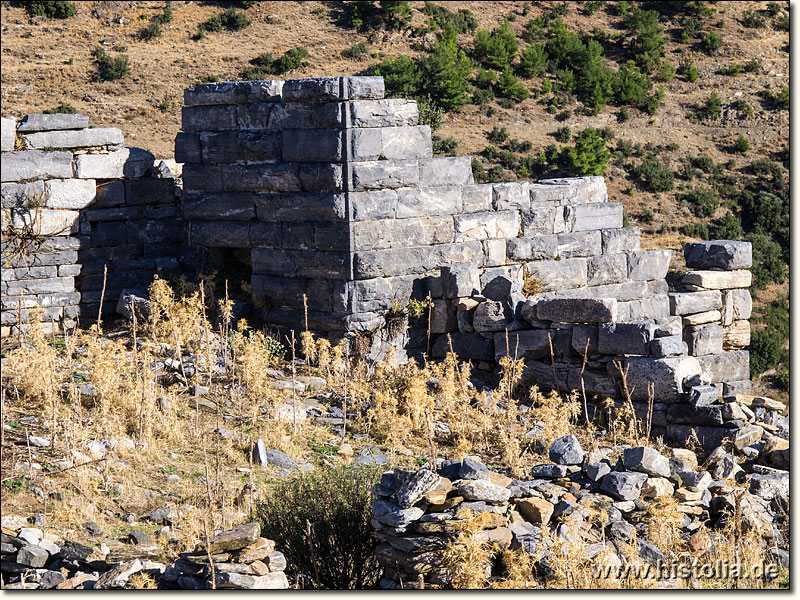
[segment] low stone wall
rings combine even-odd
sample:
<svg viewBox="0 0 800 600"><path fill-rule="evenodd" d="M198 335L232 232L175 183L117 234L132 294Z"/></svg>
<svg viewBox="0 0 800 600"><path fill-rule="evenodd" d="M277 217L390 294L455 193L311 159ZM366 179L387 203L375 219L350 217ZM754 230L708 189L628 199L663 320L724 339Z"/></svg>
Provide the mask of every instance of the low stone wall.
<svg viewBox="0 0 800 600"><path fill-rule="evenodd" d="M80 318L88 323L98 319L101 299L104 295L103 314L112 313L123 288L147 287L155 274L167 275L179 272L178 254L185 242L173 177L157 178L152 154L141 149L125 147L119 128L89 128L88 117L74 114L30 114L18 122L11 118L2 118L2 335L8 335L18 326L29 321L34 311L39 312L43 328L48 331L74 326Z"/></svg>

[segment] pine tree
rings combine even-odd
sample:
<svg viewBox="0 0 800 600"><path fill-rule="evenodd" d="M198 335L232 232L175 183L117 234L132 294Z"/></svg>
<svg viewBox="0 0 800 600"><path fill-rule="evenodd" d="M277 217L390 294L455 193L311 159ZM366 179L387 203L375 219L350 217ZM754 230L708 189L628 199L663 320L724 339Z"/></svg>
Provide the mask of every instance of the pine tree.
<svg viewBox="0 0 800 600"><path fill-rule="evenodd" d="M527 46L520 56L520 70L525 77L538 77L544 72L547 62L547 55L543 45L534 43Z"/></svg>
<svg viewBox="0 0 800 600"><path fill-rule="evenodd" d="M576 175L585 176L592 176L603 175L610 158L610 154L605 145L605 141L597 130L593 128L586 128L577 136L575 146L566 148L564 154L568 166Z"/></svg>
<svg viewBox="0 0 800 600"><path fill-rule="evenodd" d="M425 87L430 96L438 105L447 110L455 110L470 101L466 91L473 68L472 63L463 50L458 49L456 30L449 26L443 32L437 44L427 59L425 66Z"/></svg>
<svg viewBox="0 0 800 600"><path fill-rule="evenodd" d="M476 35L474 41L475 51L478 56L485 60L488 65L498 69L503 69L513 61L517 52L518 46L516 37L506 21L502 26L491 31L485 30L479 30Z"/></svg>
<svg viewBox="0 0 800 600"><path fill-rule="evenodd" d="M503 97L514 98L520 101L527 99L530 94L529 90L519 82L518 78L514 74L510 65L506 65L499 79L497 86L497 90Z"/></svg>

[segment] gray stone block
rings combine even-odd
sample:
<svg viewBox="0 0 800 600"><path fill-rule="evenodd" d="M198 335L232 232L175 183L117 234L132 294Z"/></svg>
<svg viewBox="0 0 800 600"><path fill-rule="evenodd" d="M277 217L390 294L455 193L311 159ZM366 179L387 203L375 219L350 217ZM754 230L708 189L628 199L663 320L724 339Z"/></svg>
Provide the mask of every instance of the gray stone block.
<svg viewBox="0 0 800 600"><path fill-rule="evenodd" d="M396 213L387 216L395 216L399 219L432 215L451 215L461 212L462 202L461 188L456 186L447 186L443 187L421 188L401 188L396 191ZM377 198L381 198L387 194L394 194L393 190L385 192L370 192ZM370 218L379 218L377 215ZM378 213L383 212L378 208Z"/></svg>
<svg viewBox="0 0 800 600"><path fill-rule="evenodd" d="M123 206L126 202L125 189L125 185L123 181L117 180L104 182L96 186L96 193L95 202L92 208L106 208Z"/></svg>
<svg viewBox="0 0 800 600"><path fill-rule="evenodd" d="M17 151L4 153L0 165L0 179L4 182L16 182L34 179L65 178L73 178L72 159L72 153L63 151L49 152L36 150L32 151Z"/></svg>
<svg viewBox="0 0 800 600"><path fill-rule="evenodd" d="M506 250L506 240L484 240L483 243L485 258L484 263L486 267L505 265L508 261Z"/></svg>
<svg viewBox="0 0 800 600"><path fill-rule="evenodd" d="M236 107L228 105L220 105L216 106L185 106L182 110L182 117L181 128L183 132L233 130L237 129Z"/></svg>
<svg viewBox="0 0 800 600"><path fill-rule="evenodd" d="M553 233L565 233L573 231L573 227L575 215L575 210L573 206L560 206L556 208Z"/></svg>
<svg viewBox="0 0 800 600"><path fill-rule="evenodd" d="M384 94L384 83L382 77L321 77L315 78L288 80L284 83L282 94L282 100L287 103L291 102L328 101L353 99L382 99Z"/></svg>
<svg viewBox="0 0 800 600"><path fill-rule="evenodd" d="M351 227L351 232L354 251L375 250L406 246L424 246L438 244L452 243L454 239L453 221L451 217L418 217L420 218L361 221L353 223Z"/></svg>
<svg viewBox="0 0 800 600"><path fill-rule="evenodd" d="M557 258L557 249L558 251L557 238L555 235L542 235L540 236L525 238L512 238L507 241L506 255L509 259L522 262L552 259Z"/></svg>
<svg viewBox="0 0 800 600"><path fill-rule="evenodd" d="M154 178L145 178L141 179L130 179L124 181L126 193L126 204L130 206L141 205L146 205L150 206L160 204L170 204L175 202L175 189L174 180L170 179Z"/></svg>
<svg viewBox="0 0 800 600"><path fill-rule="evenodd" d="M563 258L588 257L600 255L602 251L600 231L584 231L561 234L557 236L557 247L558 257Z"/></svg>
<svg viewBox="0 0 800 600"><path fill-rule="evenodd" d="M733 289L731 290L724 290L722 293L722 324L725 326L731 325L734 321L750 319L752 312L752 298L748 289Z"/></svg>
<svg viewBox="0 0 800 600"><path fill-rule="evenodd" d="M133 207L117 207L98 209L87 209L81 212L81 216L90 223L94 223L116 221L128 221L140 219L142 216L142 206L135 206Z"/></svg>
<svg viewBox="0 0 800 600"><path fill-rule="evenodd" d="M56 277L45 279L31 279L27 280L3 282L3 295L11 296L20 295L43 294L66 293L70 293L75 291L74 278L70 277Z"/></svg>
<svg viewBox="0 0 800 600"><path fill-rule="evenodd" d="M282 148L288 145L290 150L299 151L306 150L302 162L315 160L315 155L322 161L339 159L323 155L325 151L331 151L329 137L340 138L338 132L325 131L316 132L317 146L306 144L296 136L308 136L308 130L286 130L282 132L265 130L246 131L204 132L199 134L202 161L216 164L236 162L268 162L272 161L301 162L297 155L291 152L287 154L282 153ZM341 143L339 142L339 156L341 156Z"/></svg>
<svg viewBox="0 0 800 600"><path fill-rule="evenodd" d="M519 230L520 224L520 216L518 211L512 210L493 212L475 213L464 215L456 215L454 218L456 242L475 240L510 238L515 238Z"/></svg>
<svg viewBox="0 0 800 600"><path fill-rule="evenodd" d="M419 161L420 169L419 177L420 185L425 186L466 185L474 184L473 176L470 157L436 157Z"/></svg>
<svg viewBox="0 0 800 600"><path fill-rule="evenodd" d="M666 316L655 319L656 329L655 333L656 337L677 336L682 336L683 326L681 316Z"/></svg>
<svg viewBox="0 0 800 600"><path fill-rule="evenodd" d="M136 178L142 177L153 168L154 156L149 152L139 148L124 148L107 154L88 154L78 155L75 160L75 176L82 179L103 179Z"/></svg>
<svg viewBox="0 0 800 600"><path fill-rule="evenodd" d="M265 80L261 81L249 81L210 83L200 84L190 88L184 89L184 106L213 105L221 105L262 102L280 102L282 89L284 84L284 80Z"/></svg>
<svg viewBox="0 0 800 600"><path fill-rule="evenodd" d="M602 234L603 254L618 254L622 253L635 252L640 250L640 229L637 227L626 227L617 229L606 229L602 230Z"/></svg>
<svg viewBox="0 0 800 600"><path fill-rule="evenodd" d="M528 210L522 211L522 232L524 237L535 237L541 234L552 234L555 230L556 212L564 212L558 207L548 206L533 206Z"/></svg>
<svg viewBox="0 0 800 600"><path fill-rule="evenodd" d="M669 316L669 302L666 295L649 297L638 300L634 300L626 302L621 302L618 306L618 319L622 321L629 321L652 320Z"/></svg>
<svg viewBox="0 0 800 600"><path fill-rule="evenodd" d="M45 194L44 182L40 180L24 183L3 183L0 186L0 197L2 201L2 208L11 208L33 204L38 205L44 205L46 197Z"/></svg>
<svg viewBox="0 0 800 600"><path fill-rule="evenodd" d="M583 324L572 327L572 338L571 343L573 350L582 356L587 352L588 356L592 356L598 352L598 339L597 326L593 325L586 325ZM588 343L588 352L587 349L587 341Z"/></svg>
<svg viewBox="0 0 800 600"><path fill-rule="evenodd" d="M459 298L470 297L479 293L480 289L480 285L477 268L470 264L455 264L441 266L442 291L444 298Z"/></svg>
<svg viewBox="0 0 800 600"><path fill-rule="evenodd" d="M338 192L343 190L343 169L341 164L329 163L304 163L300 164L299 175L303 191L308 192Z"/></svg>
<svg viewBox="0 0 800 600"><path fill-rule="evenodd" d="M27 232L26 235L32 235L36 237L61 236L69 236L79 231L79 211L65 210L15 208L3 211L2 220L3 232Z"/></svg>
<svg viewBox="0 0 800 600"><path fill-rule="evenodd" d="M282 160L286 162L340 162L343 158L343 147L342 132L334 130L302 129L283 129L282 134Z"/></svg>
<svg viewBox="0 0 800 600"><path fill-rule="evenodd" d="M87 128L89 123L88 117L82 115L76 114L54 113L56 114L29 114L23 117L18 129L19 133L59 130L70 130Z"/></svg>
<svg viewBox="0 0 800 600"><path fill-rule="evenodd" d="M575 204L607 202L607 192L604 178L601 176L590 176L588 177L555 178L540 180L537 184L558 188L561 195L558 199L563 203Z"/></svg>
<svg viewBox="0 0 800 600"><path fill-rule="evenodd" d="M474 184L470 185L459 186L462 197L462 210L459 212L467 213L482 212L492 210L493 192L493 184Z"/></svg>
<svg viewBox="0 0 800 600"><path fill-rule="evenodd" d="M684 253L687 267L691 269L698 269L702 270L711 269L729 270L748 269L752 266L752 246L750 242L723 240L714 240L701 242L687 243L684 247Z"/></svg>
<svg viewBox="0 0 800 600"><path fill-rule="evenodd" d="M117 128L92 128L88 129L63 131L51 131L25 134L23 138L26 148L33 149L53 148L58 149L65 149L112 146L119 147L124 144L122 132Z"/></svg>
<svg viewBox="0 0 800 600"><path fill-rule="evenodd" d="M417 186L420 182L420 171L418 161L413 160L409 161L378 161L356 162L352 163L352 183L354 191L378 190L387 188L392 189L411 186Z"/></svg>
<svg viewBox="0 0 800 600"><path fill-rule="evenodd" d="M451 333L453 334L439 336L434 343L431 350L431 356L434 358L444 358L450 350L451 346L456 355L465 360L490 361L494 360L494 355L493 340L490 338L486 338L477 333Z"/></svg>
<svg viewBox="0 0 800 600"><path fill-rule="evenodd" d="M280 104L266 103L244 103L231 106L234 110L234 119L237 130L274 130L287 128L300 128L306 126L305 122L301 120L293 120L285 117L289 111L286 106ZM214 130L224 130L223 126ZM324 112L320 106L320 112ZM334 126L338 125L338 120Z"/></svg>
<svg viewBox="0 0 800 600"><path fill-rule="evenodd" d="M723 329L718 323L708 323L708 324L686 327L684 331L684 338L688 345L690 354L694 356L701 356L711 354L720 354L723 350Z"/></svg>
<svg viewBox="0 0 800 600"><path fill-rule="evenodd" d="M200 133L195 133L179 132L175 139L175 160L179 163L198 163L202 162L202 151L200 139Z"/></svg>
<svg viewBox="0 0 800 600"><path fill-rule="evenodd" d="M307 220L320 221L340 222L346 220L346 208L345 195L338 193L293 193L277 194L266 193L262 194L252 194L255 202L258 218L263 221L290 221L294 222Z"/></svg>
<svg viewBox="0 0 800 600"><path fill-rule="evenodd" d="M5 152L14 151L16 140L16 121L10 117L3 117L0 121L0 151Z"/></svg>
<svg viewBox="0 0 800 600"><path fill-rule="evenodd" d="M454 244L444 244L432 247L410 248L403 248L355 253L353 260L354 275L356 279L370 279L375 277L407 275L415 273L420 274L435 270L443 265L455 263L473 263L478 266L483 257L483 250L480 241Z"/></svg>
<svg viewBox="0 0 800 600"><path fill-rule="evenodd" d="M268 118L266 126L251 127L258 129L341 129L344 125L344 105L338 102L320 102L318 103L295 103L275 105L258 104L254 105L238 105L237 110L237 122L240 128L245 128L242 123L243 119L254 125L262 121L268 110Z"/></svg>
<svg viewBox="0 0 800 600"><path fill-rule="evenodd" d="M617 284L611 284L588 287L578 287L578 289L569 289L564 286L560 286L556 283L552 291L547 291L541 295L545 298L572 298L579 297L614 298L621 302L626 302L640 299L646 296L647 290L646 282L634 281ZM566 261L557 261L555 262L565 263L569 261L583 261L588 259L569 259ZM534 268L538 263L528 263Z"/></svg>
<svg viewBox="0 0 800 600"><path fill-rule="evenodd" d="M683 383L686 379L701 372L701 367L697 358L688 357L653 358L641 357L628 357L622 369L628 368L627 375L627 382L633 401L648 401L648 386L652 383L654 392L653 400L659 402L679 402L682 394L686 392ZM619 373L615 367L609 363L609 375L618 379Z"/></svg>
<svg viewBox="0 0 800 600"><path fill-rule="evenodd" d="M510 323L503 303L497 301L488 300L480 302L473 312L472 326L476 332L492 332L503 331L509 327Z"/></svg>
<svg viewBox="0 0 800 600"><path fill-rule="evenodd" d="M724 421L722 414L723 406L673 404L667 410L666 416L668 423L697 426L721 426Z"/></svg>
<svg viewBox="0 0 800 600"><path fill-rule="evenodd" d="M621 283L627 279L628 260L626 254L609 254L607 255L590 257L587 261L587 285L592 286Z"/></svg>
<svg viewBox="0 0 800 600"><path fill-rule="evenodd" d="M519 209L526 210L530 208L530 203L529 184L525 181L519 182L498 183L492 185L493 195L493 209L498 210Z"/></svg>
<svg viewBox="0 0 800 600"><path fill-rule="evenodd" d="M655 280L647 281L647 296L663 296L666 298L669 291L669 284L664 279Z"/></svg>
<svg viewBox="0 0 800 600"><path fill-rule="evenodd" d="M206 165L186 164L183 171L184 191L239 192L299 192L304 190L299 175L299 166L295 164L254 163L253 164Z"/></svg>
<svg viewBox="0 0 800 600"><path fill-rule="evenodd" d="M670 424L667 428L667 437L673 444L680 445L685 445L689 439L697 439L704 451L708 452L722 445L725 439L733 437L735 430L722 427L713 427Z"/></svg>
<svg viewBox="0 0 800 600"><path fill-rule="evenodd" d="M351 127L388 127L413 126L418 124L418 109L416 101L404 99L392 98L393 99L370 100L358 100L350 102L346 105L349 110Z"/></svg>
<svg viewBox="0 0 800 600"><path fill-rule="evenodd" d="M423 159L432 157L432 151L430 127L426 125L420 126L369 128L357 128L348 130L348 149L349 159L355 161L393 160Z"/></svg>
<svg viewBox="0 0 800 600"><path fill-rule="evenodd" d="M630 280L639 281L661 280L666 276L669 266L671 258L671 250L653 250L651 251L632 252L628 254L628 276Z"/></svg>
<svg viewBox="0 0 800 600"><path fill-rule="evenodd" d="M604 202L602 203L579 204L574 207L574 219L572 231L582 231L604 229L621 228L623 223L623 207L621 202Z"/></svg>
<svg viewBox="0 0 800 600"><path fill-rule="evenodd" d="M398 191L394 190L376 190L367 192L350 192L349 197L354 221L359 221L373 219L394 218L397 212L398 196ZM409 188L406 200L408 203L412 198L416 198L415 190Z"/></svg>
<svg viewBox="0 0 800 600"><path fill-rule="evenodd" d="M536 305L538 319L574 323L599 323L612 322L616 320L617 301L613 299L563 299L541 300Z"/></svg>
<svg viewBox="0 0 800 600"><path fill-rule="evenodd" d="M749 288L752 282L752 273L748 270L738 270L734 271L691 271L685 274L681 282L689 289L695 290L706 289L720 289Z"/></svg>
<svg viewBox="0 0 800 600"><path fill-rule="evenodd" d="M709 291L691 292L677 292L669 293L670 308L673 315L686 315L695 314L720 309L722 306L722 293L718 290L707 290Z"/></svg>
<svg viewBox="0 0 800 600"><path fill-rule="evenodd" d="M249 221L255 218L256 214L254 194L246 193L209 193L185 192L181 199L183 218L187 220L218 220Z"/></svg>
<svg viewBox="0 0 800 600"><path fill-rule="evenodd" d="M688 347L679 334L674 336L667 336L654 339L650 345L650 353L654 356L659 358L663 357L688 355Z"/></svg>
<svg viewBox="0 0 800 600"><path fill-rule="evenodd" d="M249 229L249 224L231 221L222 221L218 222L212 221L205 222L196 221L189 224L189 231L188 244L209 247L222 247L245 248L250 246Z"/></svg>
<svg viewBox="0 0 800 600"><path fill-rule="evenodd" d="M540 330L520 331L496 333L494 336L495 362L504 356L510 356L517 359L545 358L550 356L550 347L551 339L555 345L555 332L551 330Z"/></svg>
<svg viewBox="0 0 800 600"><path fill-rule="evenodd" d="M265 248L276 247L280 245L282 241L282 236L279 222L251 222L249 225L249 245L254 248Z"/></svg>
<svg viewBox="0 0 800 600"><path fill-rule="evenodd" d="M653 323L601 323L599 327L598 344L598 351L603 354L648 355L650 351L650 344L654 337L655 327Z"/></svg>
<svg viewBox="0 0 800 600"><path fill-rule="evenodd" d="M752 393L752 382L748 379L737 381L727 381L722 383L724 396L743 394L748 395Z"/></svg>
<svg viewBox="0 0 800 600"><path fill-rule="evenodd" d="M78 209L84 209L95 201L96 193L96 181L92 179L69 179L57 180L55 179L44 182L45 195L47 199L46 204L49 208Z"/></svg>
<svg viewBox="0 0 800 600"><path fill-rule="evenodd" d="M691 405L696 407L713 405L718 403L720 399L719 390L714 386L706 385L704 386L693 386L689 392L689 401Z"/></svg>
<svg viewBox="0 0 800 600"><path fill-rule="evenodd" d="M585 258L572 258L572 259L529 262L525 264L526 275L541 279L542 291L546 292L556 290L560 290L585 287L587 280L587 263Z"/></svg>

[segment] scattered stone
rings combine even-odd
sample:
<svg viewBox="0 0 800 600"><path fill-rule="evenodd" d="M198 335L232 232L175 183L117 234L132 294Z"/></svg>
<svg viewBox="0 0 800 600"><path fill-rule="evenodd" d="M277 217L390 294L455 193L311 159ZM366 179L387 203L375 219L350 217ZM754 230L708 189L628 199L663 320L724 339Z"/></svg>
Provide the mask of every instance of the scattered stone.
<svg viewBox="0 0 800 600"><path fill-rule="evenodd" d="M641 446L633 448L625 449L623 455L623 461L626 468L635 471L645 473L651 476L666 477L670 476L669 460L665 457L658 453L655 449Z"/></svg>
<svg viewBox="0 0 800 600"><path fill-rule="evenodd" d="M577 438L571 434L562 437L554 441L549 450L549 456L550 460L559 465L575 465L583 463L584 453Z"/></svg>
<svg viewBox="0 0 800 600"><path fill-rule="evenodd" d="M632 500L640 496L641 489L648 477L646 473L636 472L621 472L613 471L602 478L601 490L607 493L617 500Z"/></svg>

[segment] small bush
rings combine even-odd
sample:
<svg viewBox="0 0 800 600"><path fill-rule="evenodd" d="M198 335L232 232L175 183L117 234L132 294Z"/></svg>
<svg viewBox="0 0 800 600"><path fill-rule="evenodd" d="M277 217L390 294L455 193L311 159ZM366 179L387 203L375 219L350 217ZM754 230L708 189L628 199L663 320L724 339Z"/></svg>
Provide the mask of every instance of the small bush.
<svg viewBox="0 0 800 600"><path fill-rule="evenodd" d="M699 77L697 69L693 62L685 58L680 64L679 69L678 68L679 73L686 77L687 81L694 83Z"/></svg>
<svg viewBox="0 0 800 600"><path fill-rule="evenodd" d="M610 153L606 147L606 143L598 131L592 128L586 128L578 134L574 147L565 148L563 156L568 167L575 173L582 176L594 176L603 175L610 158Z"/></svg>
<svg viewBox="0 0 800 600"><path fill-rule="evenodd" d="M419 95L422 81L422 72L419 64L407 56L402 56L395 59L386 60L367 69L367 75L383 76L387 97L414 97Z"/></svg>
<svg viewBox="0 0 800 600"><path fill-rule="evenodd" d="M472 103L480 106L484 106L490 103L493 99L494 95L491 90L485 89L477 89L473 92L472 99Z"/></svg>
<svg viewBox="0 0 800 600"><path fill-rule="evenodd" d="M742 72L743 69L743 65L737 62L734 62L724 68L720 69L720 74L728 76L735 76Z"/></svg>
<svg viewBox="0 0 800 600"><path fill-rule="evenodd" d="M663 192L671 190L674 185L674 175L672 171L657 160L653 158L644 159L639 165L631 168L631 175L638 180L644 189L653 192Z"/></svg>
<svg viewBox="0 0 800 600"><path fill-rule="evenodd" d="M710 95L705 104L706 113L710 117L717 117L721 112L721 108L722 104L721 99L718 93L715 91Z"/></svg>
<svg viewBox="0 0 800 600"><path fill-rule="evenodd" d="M698 221L684 225L681 229L681 233L686 236L703 240L710 240L710 235L709 228L706 223Z"/></svg>
<svg viewBox="0 0 800 600"><path fill-rule="evenodd" d="M775 100L777 104L781 109L785 110L789 110L790 100L790 89L788 85L784 85L781 90L777 96L775 96Z"/></svg>
<svg viewBox="0 0 800 600"><path fill-rule="evenodd" d="M486 134L489 141L495 144L501 144L509 139L509 132L505 127L499 128L495 125L490 133Z"/></svg>
<svg viewBox="0 0 800 600"><path fill-rule="evenodd" d="M342 51L342 55L347 58L361 60L369 56L369 51L367 46L364 42L360 42L353 45L349 48Z"/></svg>
<svg viewBox="0 0 800 600"><path fill-rule="evenodd" d="M653 223L655 216L654 212L648 207L644 207L641 212L639 216L639 220L643 223L648 225Z"/></svg>
<svg viewBox="0 0 800 600"><path fill-rule="evenodd" d="M554 135L555 139L562 143L568 143L571 139L571 130L569 126L564 126L557 129Z"/></svg>
<svg viewBox="0 0 800 600"><path fill-rule="evenodd" d="M740 153L745 153L750 149L750 145L748 140L741 134L740 134L737 139L734 145L735 150Z"/></svg>
<svg viewBox="0 0 800 600"><path fill-rule="evenodd" d="M672 63L664 59L660 64L658 68L654 77L657 81L664 82L668 82L672 80L675 76L676 70Z"/></svg>
<svg viewBox="0 0 800 600"><path fill-rule="evenodd" d="M478 25L477 20L471 12L467 9L459 9L456 14L442 6L426 0L422 13L431 17L431 21L438 29L444 29L449 26L453 27L458 33L462 34L471 32L476 30Z"/></svg>
<svg viewBox="0 0 800 600"><path fill-rule="evenodd" d="M501 70L510 65L516 55L518 47L516 37L507 22L502 25L502 26L493 30L480 30L476 33L474 41L474 47L476 56L484 61L489 65L499 70Z"/></svg>
<svg viewBox="0 0 800 600"><path fill-rule="evenodd" d="M777 31L786 32L790 32L790 20L788 15L784 13L779 15L773 19L772 25Z"/></svg>
<svg viewBox="0 0 800 600"><path fill-rule="evenodd" d="M617 120L619 123L623 123L629 121L630 119L630 115L628 110L624 107L623 107L618 111L617 116Z"/></svg>
<svg viewBox="0 0 800 600"><path fill-rule="evenodd" d="M655 114L660 106L665 96L665 91L663 85L660 85L653 93L646 96L638 105L642 110L651 115Z"/></svg>
<svg viewBox="0 0 800 600"><path fill-rule="evenodd" d="M48 109L44 111L44 114L74 114L78 111L71 105L62 101L58 106L52 109Z"/></svg>
<svg viewBox="0 0 800 600"><path fill-rule="evenodd" d="M374 587L381 572L374 555L377 542L373 537L371 486L380 479L380 469L342 466L310 474L303 474L275 483L265 501L258 505L256 516L262 528L262 535L274 540L286 557L289 572L296 575L303 574L309 587L321 589L365 589Z"/></svg>
<svg viewBox="0 0 800 600"><path fill-rule="evenodd" d="M150 41L162 35L162 32L160 22L153 20L140 33L140 38L146 41Z"/></svg>
<svg viewBox="0 0 800 600"><path fill-rule="evenodd" d="M217 32L222 31L223 27L232 31L237 31L246 28L251 24L250 20L244 12L239 11L232 7L230 7L223 12L212 17L199 25L197 33L193 39L202 39L205 32Z"/></svg>
<svg viewBox="0 0 800 600"><path fill-rule="evenodd" d="M693 159L693 164L696 168L701 170L706 173L712 173L715 169L715 165L713 159L707 155L701 154Z"/></svg>
<svg viewBox="0 0 800 600"><path fill-rule="evenodd" d="M537 43L532 43L527 46L520 55L520 71L526 77L537 77L543 74L547 65L547 54L543 46Z"/></svg>
<svg viewBox="0 0 800 600"><path fill-rule="evenodd" d="M549 80L543 80L541 86L541 90L543 94L547 94L551 92L553 88L552 82Z"/></svg>
<svg viewBox="0 0 800 600"><path fill-rule="evenodd" d="M773 18L779 14L781 14L784 8L777 2L771 1L766 3L766 10L769 17Z"/></svg>
<svg viewBox="0 0 800 600"><path fill-rule="evenodd" d="M433 102L430 96L425 95L417 98L418 112L419 117L418 121L420 125L428 125L432 133L435 133L442 125L444 114L444 110Z"/></svg>
<svg viewBox="0 0 800 600"><path fill-rule="evenodd" d="M738 240L742 238L744 234L740 219L728 210L725 215L716 221L715 235L716 239L731 240Z"/></svg>
<svg viewBox="0 0 800 600"><path fill-rule="evenodd" d="M760 28L765 25L765 21L764 16L757 11L752 9L749 9L744 11L741 22L744 27L751 28Z"/></svg>
<svg viewBox="0 0 800 600"><path fill-rule="evenodd" d="M741 116L742 114L747 117L751 117L754 113L753 109L747 102L740 98L733 102L732 106Z"/></svg>
<svg viewBox="0 0 800 600"><path fill-rule="evenodd" d="M459 143L452 137L443 138L433 135L432 140L433 154L437 156L443 155L448 156L455 156L455 152Z"/></svg>
<svg viewBox="0 0 800 600"><path fill-rule="evenodd" d="M530 94L529 90L520 82L510 66L506 66L501 74L496 87L498 93L502 96L508 98L512 98L518 101L522 101L528 98Z"/></svg>
<svg viewBox="0 0 800 600"><path fill-rule="evenodd" d="M44 16L51 19L65 19L75 15L77 10L75 2L69 1L48 1L34 1L26 2L25 6L30 16Z"/></svg>
<svg viewBox="0 0 800 600"><path fill-rule="evenodd" d="M101 81L112 81L120 79L128 75L130 66L128 57L124 55L113 57L107 54L104 49L99 47L92 53L97 69L95 79Z"/></svg>
<svg viewBox="0 0 800 600"><path fill-rule="evenodd" d="M701 44L704 50L708 53L713 53L717 51L722 45L722 39L714 32L712 31L702 38Z"/></svg>
<svg viewBox="0 0 800 600"><path fill-rule="evenodd" d="M676 197L679 202L688 204L690 208L697 217L711 217L719 206L720 201L718 196L714 189L702 187L695 187L686 192L677 195Z"/></svg>
<svg viewBox="0 0 800 600"><path fill-rule="evenodd" d="M761 59L757 58L752 58L743 65L743 71L746 73L753 73L759 71L761 64Z"/></svg>
<svg viewBox="0 0 800 600"><path fill-rule="evenodd" d="M285 52L283 56L275 60L272 66L273 73L280 75L297 69L307 65L303 60L309 56L309 52L304 47L296 47Z"/></svg>
<svg viewBox="0 0 800 600"><path fill-rule="evenodd" d="M557 121L562 122L569 120L572 116L572 111L570 110L564 110L556 115L555 117Z"/></svg>

